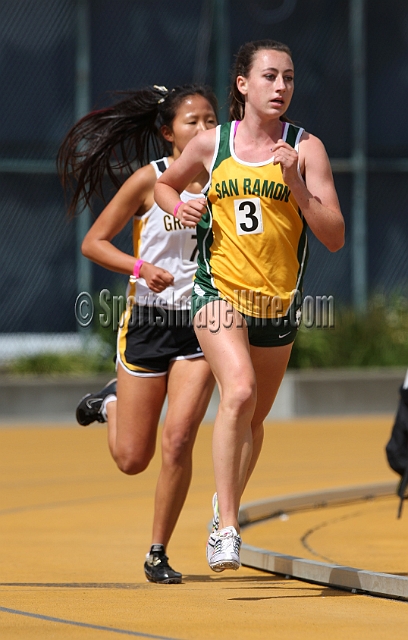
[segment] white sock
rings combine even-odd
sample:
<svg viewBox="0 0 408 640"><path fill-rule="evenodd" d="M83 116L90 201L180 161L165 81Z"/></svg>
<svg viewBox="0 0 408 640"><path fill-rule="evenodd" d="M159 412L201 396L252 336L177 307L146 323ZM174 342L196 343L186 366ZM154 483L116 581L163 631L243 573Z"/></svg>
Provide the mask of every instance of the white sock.
<svg viewBox="0 0 408 640"><path fill-rule="evenodd" d="M106 408L108 403L113 401L117 401L117 396L114 394L109 394L103 401L101 409L101 414L105 421L107 422L108 419L107 414Z"/></svg>
<svg viewBox="0 0 408 640"><path fill-rule="evenodd" d="M407 370L404 382L402 386L403 389L407 389L408 387L408 370Z"/></svg>

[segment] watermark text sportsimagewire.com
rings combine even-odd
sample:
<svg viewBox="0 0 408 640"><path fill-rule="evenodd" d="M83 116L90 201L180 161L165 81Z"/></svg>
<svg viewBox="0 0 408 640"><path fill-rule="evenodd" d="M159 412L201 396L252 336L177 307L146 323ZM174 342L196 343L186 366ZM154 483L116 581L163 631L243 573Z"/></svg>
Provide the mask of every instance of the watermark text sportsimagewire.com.
<svg viewBox="0 0 408 640"><path fill-rule="evenodd" d="M126 320L130 326L147 324L161 327L168 326L185 326L191 323L190 312L190 297L163 300L152 295L135 300L133 296L114 295L107 289L102 289L96 297L87 292L81 292L77 297L75 303L75 317L80 327L89 327L94 319L104 328L110 328L115 331ZM279 296L271 297L263 296L257 292L235 291L235 302L250 297L256 301L261 311L262 317L252 319L256 326L266 325L266 317L275 327L284 326L298 327L301 323L307 328L335 328L335 310L334 297L330 295L305 296L302 301L300 291L293 291L289 307L284 310L284 305ZM209 327L210 331L217 332L221 326L227 328L231 326L234 314L233 310L234 304L230 302L220 310L217 297L203 307L196 321L200 328Z"/></svg>

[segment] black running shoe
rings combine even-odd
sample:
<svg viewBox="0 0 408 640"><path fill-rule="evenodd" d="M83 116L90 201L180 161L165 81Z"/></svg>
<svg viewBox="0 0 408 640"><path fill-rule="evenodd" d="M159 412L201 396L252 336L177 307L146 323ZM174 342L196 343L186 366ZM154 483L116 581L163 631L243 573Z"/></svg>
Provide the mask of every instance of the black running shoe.
<svg viewBox="0 0 408 640"><path fill-rule="evenodd" d="M105 420L101 412L103 400L109 395L116 395L116 387L117 379L112 379L100 392L93 394L89 393L82 398L77 407L76 412L76 418L79 424L83 426L86 426L95 421L102 423L106 421Z"/></svg>
<svg viewBox="0 0 408 640"><path fill-rule="evenodd" d="M163 584L178 584L182 582L182 574L173 570L168 563L168 558L165 553L164 546L162 545L152 545L148 556L144 565L144 569L147 580L151 582Z"/></svg>

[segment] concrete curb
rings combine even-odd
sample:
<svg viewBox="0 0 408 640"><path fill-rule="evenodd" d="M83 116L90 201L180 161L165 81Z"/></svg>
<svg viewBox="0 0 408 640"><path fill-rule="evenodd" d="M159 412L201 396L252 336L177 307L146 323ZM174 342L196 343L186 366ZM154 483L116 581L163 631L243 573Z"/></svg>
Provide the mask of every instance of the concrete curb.
<svg viewBox="0 0 408 640"><path fill-rule="evenodd" d="M398 391L407 369L399 368L383 369L335 370L289 370L286 374L268 419L285 419L310 416L395 413L398 401ZM85 393L96 391L106 384L111 376L107 375L75 377L19 376L0 375L0 422L21 421L37 422L40 421L75 422L75 408L78 402ZM219 396L216 389L207 411L206 420L213 421L217 411Z"/></svg>
<svg viewBox="0 0 408 640"><path fill-rule="evenodd" d="M306 581L348 590L354 593L361 592L376 596L408 600L408 578L397 575L376 572L300 558L259 548L243 543L241 551L241 562L245 566ZM337 489L273 498L244 505L240 508L239 517L240 525L243 527L260 522L284 512L293 512L306 508L314 508L327 505L371 499L377 496L391 495L395 493L395 482L384 483Z"/></svg>

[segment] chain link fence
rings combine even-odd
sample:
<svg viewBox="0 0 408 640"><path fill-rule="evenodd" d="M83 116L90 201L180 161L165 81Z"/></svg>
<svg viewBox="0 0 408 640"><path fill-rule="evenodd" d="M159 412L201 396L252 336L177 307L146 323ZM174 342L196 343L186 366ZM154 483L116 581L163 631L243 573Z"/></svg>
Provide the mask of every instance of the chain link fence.
<svg viewBox="0 0 408 640"><path fill-rule="evenodd" d="M324 141L333 165L336 184L347 226L346 247L334 256L311 237L311 256L305 282L306 295L333 295L337 302L348 304L353 300L352 210L353 206L353 108L352 83L353 61L350 48L351 10L354 1L362 6L365 29L365 102L367 187L366 192L366 234L365 239L368 292L406 290L408 270L408 192L406 185L408 165L408 128L405 111L408 82L408 14L405 0L390 0L385 4L379 0L258 0L154 0L0 0L0 64L3 92L0 126L0 198L2 221L0 239L1 289L0 344L9 347L16 335L28 335L33 345L37 334L47 334L49 347L62 348L79 331L73 308L78 292L78 220L67 220L63 195L55 170L55 159L61 139L80 114L78 104L83 56L87 56L88 72L86 88L90 108L110 103L108 92L156 84L173 85L195 81L206 82L217 88L224 120L228 80L227 71L240 44L251 39L272 38L287 43L292 49L296 72L296 92L288 115ZM127 278L92 265L90 273L91 296L105 288L123 293ZM131 231L127 227L116 240L121 248L131 252ZM79 32L86 41L82 51L79 44Z"/></svg>

